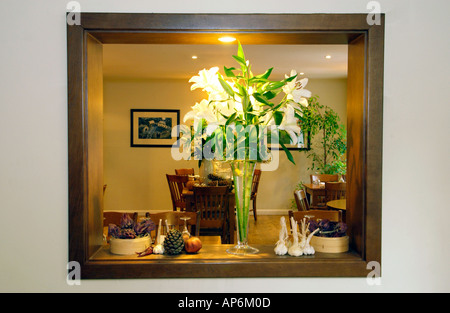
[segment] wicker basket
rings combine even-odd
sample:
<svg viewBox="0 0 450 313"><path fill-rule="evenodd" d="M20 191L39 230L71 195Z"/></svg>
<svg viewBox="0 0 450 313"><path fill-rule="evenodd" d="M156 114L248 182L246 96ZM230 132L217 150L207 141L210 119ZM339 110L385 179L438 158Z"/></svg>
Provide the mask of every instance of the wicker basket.
<svg viewBox="0 0 450 313"><path fill-rule="evenodd" d="M341 237L332 237L334 238L327 237L323 237L313 236L310 243L314 248L316 252L333 253L343 253L349 251L349 236Z"/></svg>

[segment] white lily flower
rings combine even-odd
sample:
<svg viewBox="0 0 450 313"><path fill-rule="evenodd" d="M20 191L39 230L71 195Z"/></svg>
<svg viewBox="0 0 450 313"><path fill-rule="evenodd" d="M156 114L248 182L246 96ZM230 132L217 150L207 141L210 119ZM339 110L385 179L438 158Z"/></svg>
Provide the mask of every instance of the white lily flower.
<svg viewBox="0 0 450 313"><path fill-rule="evenodd" d="M220 116L222 116L218 119L225 118L221 115L230 116L234 113L235 113L234 105L234 101L230 100L229 100L225 102L216 102L216 109Z"/></svg>
<svg viewBox="0 0 450 313"><path fill-rule="evenodd" d="M222 89L219 81L217 72L219 71L219 67L212 67L212 68L208 70L204 69L200 71L198 76L193 76L189 81L189 82L193 82L195 83L191 86L191 90L195 89L200 88L207 92L211 92L223 90Z"/></svg>
<svg viewBox="0 0 450 313"><path fill-rule="evenodd" d="M204 119L209 123L217 122L217 119L210 105L209 106L209 101L205 99L203 99L200 103L197 103L192 107L192 111L188 112L183 118L183 122L185 122L188 120L197 118L200 119Z"/></svg>
<svg viewBox="0 0 450 313"><path fill-rule="evenodd" d="M304 88L308 82L308 78L304 78L298 81L297 82L297 78L296 78L289 82L282 88L283 92L287 95L287 99L301 104L306 107L308 106L308 102L306 98L308 98L312 95L310 91ZM285 78L288 78L297 75L297 72L293 69L290 76L285 75Z"/></svg>
<svg viewBox="0 0 450 313"><path fill-rule="evenodd" d="M295 111L293 107L291 106L287 106L284 110L285 114L281 123L278 127L280 130L284 130L288 133L291 138L291 142L292 144L296 144L298 140L298 137L301 131L301 129L298 125L298 120L295 116Z"/></svg>

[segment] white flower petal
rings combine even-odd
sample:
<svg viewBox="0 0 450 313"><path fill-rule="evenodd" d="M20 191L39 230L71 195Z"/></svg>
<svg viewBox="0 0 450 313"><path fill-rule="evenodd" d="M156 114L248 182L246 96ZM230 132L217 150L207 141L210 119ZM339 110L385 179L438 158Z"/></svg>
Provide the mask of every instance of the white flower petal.
<svg viewBox="0 0 450 313"><path fill-rule="evenodd" d="M184 124L187 120L194 119L196 115L195 111L191 111L189 112L184 116L183 120Z"/></svg>
<svg viewBox="0 0 450 313"><path fill-rule="evenodd" d="M306 86L308 83L308 78L304 78L300 80L299 81L300 85L301 83L301 88L307 87Z"/></svg>
<svg viewBox="0 0 450 313"><path fill-rule="evenodd" d="M206 132L207 136L210 136L218 127L219 126L215 123L210 123L206 128Z"/></svg>

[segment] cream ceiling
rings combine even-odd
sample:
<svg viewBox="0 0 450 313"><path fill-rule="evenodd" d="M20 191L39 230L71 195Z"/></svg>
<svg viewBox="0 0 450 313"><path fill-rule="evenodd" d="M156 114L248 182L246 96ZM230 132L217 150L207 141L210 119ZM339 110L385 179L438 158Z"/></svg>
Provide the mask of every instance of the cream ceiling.
<svg viewBox="0 0 450 313"><path fill-rule="evenodd" d="M237 44L194 45L162 44L144 44L140 45L130 44L106 44L104 48L104 75L108 78L164 79L188 79L204 68L208 69L216 65L222 70L224 65L228 67L239 67L231 56L237 53ZM270 67L274 67L271 79L279 79L290 73L291 69L295 69L299 73L304 72L307 78L342 78L347 76L347 45L248 45L243 47L246 57L252 65L252 70L255 75L263 73ZM196 60L192 59L193 55L199 56ZM325 55L331 55L331 59L326 59Z"/></svg>

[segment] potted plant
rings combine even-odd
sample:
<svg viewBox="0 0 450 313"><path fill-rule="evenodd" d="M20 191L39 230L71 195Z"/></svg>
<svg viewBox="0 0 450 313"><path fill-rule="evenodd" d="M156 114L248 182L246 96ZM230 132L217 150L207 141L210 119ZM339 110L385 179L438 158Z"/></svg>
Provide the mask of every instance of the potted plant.
<svg viewBox="0 0 450 313"><path fill-rule="evenodd" d="M339 116L331 107L319 104L318 96L314 96L308 99L309 106L303 110L303 116L300 121L302 130L306 132L310 132L311 138L311 149L307 156L308 158L312 159L312 164L309 169L320 174L333 174L346 175L346 130L343 124L341 124ZM313 141L314 137L317 140Z"/></svg>
<svg viewBox="0 0 450 313"><path fill-rule="evenodd" d="M318 221L314 220L309 220L309 230L311 233L319 229L314 235L311 239L311 245L317 252L334 253L340 253L347 252L349 248L349 238L346 233L347 231L347 225L343 222L336 222L330 221L326 219L323 219Z"/></svg>
<svg viewBox="0 0 450 313"><path fill-rule="evenodd" d="M127 213L124 213L121 218L120 225L109 224L108 229L108 233L111 237L110 242L110 252L114 254L125 255L132 255L144 251L151 246L151 231L155 229L156 227L154 223L151 219L144 219L137 224Z"/></svg>

